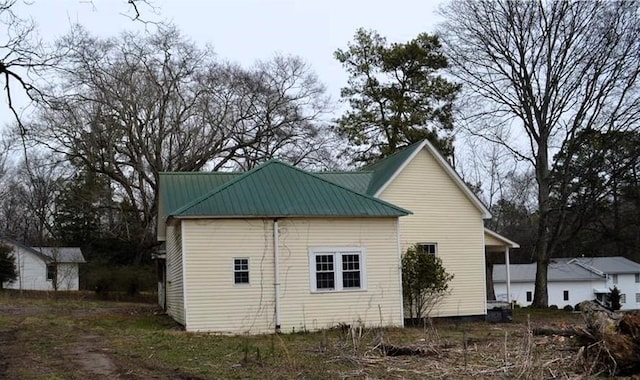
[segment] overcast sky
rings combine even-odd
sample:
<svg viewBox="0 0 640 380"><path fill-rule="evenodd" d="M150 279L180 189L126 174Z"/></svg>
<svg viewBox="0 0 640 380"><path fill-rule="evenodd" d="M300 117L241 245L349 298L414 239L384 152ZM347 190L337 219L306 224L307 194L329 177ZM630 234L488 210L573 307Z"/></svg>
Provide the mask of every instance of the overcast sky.
<svg viewBox="0 0 640 380"><path fill-rule="evenodd" d="M168 21L177 25L184 35L202 45L209 43L220 57L248 66L258 59L266 59L277 53L297 55L305 59L328 89L333 100L338 101L340 88L346 84L346 75L340 64L332 56L336 49L345 47L359 27L376 30L392 42L405 42L423 32L433 32L439 18L434 12L444 0L428 1L404 0L276 0L151 0L156 7L156 13L142 4L139 9L144 19ZM30 16L37 23L40 35L44 40L53 41L67 32L73 23L83 24L91 32L103 36L113 36L127 29L144 29L144 24L133 22L123 14L134 15L126 0L32 0L28 2L19 0L16 12L22 16Z"/></svg>

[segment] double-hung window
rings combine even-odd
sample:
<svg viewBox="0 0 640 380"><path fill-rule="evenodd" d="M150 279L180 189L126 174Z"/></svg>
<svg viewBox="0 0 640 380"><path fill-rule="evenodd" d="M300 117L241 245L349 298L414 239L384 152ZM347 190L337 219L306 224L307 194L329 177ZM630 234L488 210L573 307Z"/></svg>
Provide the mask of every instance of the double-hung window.
<svg viewBox="0 0 640 380"><path fill-rule="evenodd" d="M234 258L234 271L233 269L234 277L234 284L238 285L239 284L249 284L249 258Z"/></svg>
<svg viewBox="0 0 640 380"><path fill-rule="evenodd" d="M310 287L312 292L326 292L337 291L360 290L366 289L365 282L366 275L365 270L365 257L364 250L359 247L331 247L327 248L311 248L309 252L310 276Z"/></svg>

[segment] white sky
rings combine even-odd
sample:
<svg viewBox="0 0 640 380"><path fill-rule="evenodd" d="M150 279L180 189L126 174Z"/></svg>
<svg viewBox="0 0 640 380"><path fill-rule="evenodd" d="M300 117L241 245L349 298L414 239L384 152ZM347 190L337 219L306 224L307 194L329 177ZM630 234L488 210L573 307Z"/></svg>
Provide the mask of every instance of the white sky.
<svg viewBox="0 0 640 380"><path fill-rule="evenodd" d="M250 65L258 59L268 59L275 53L298 55L306 60L322 82L326 85L333 101L338 102L340 88L346 85L347 76L339 63L333 57L333 52L339 48L345 48L358 27L376 30L392 42L405 42L423 32L433 32L439 19L434 12L443 0L424 1L410 0L190 0L151 0L156 7L157 13L144 5L139 8L143 18L169 21L177 25L184 35L203 46L208 43L212 45L219 58L237 62L243 65ZM23 17L31 17L38 25L39 33L43 40L52 42L67 32L73 22L83 24L90 32L103 36L114 36L126 29L144 29L144 25L132 21L122 14L133 15L132 10L125 0L20 0L16 12Z"/></svg>

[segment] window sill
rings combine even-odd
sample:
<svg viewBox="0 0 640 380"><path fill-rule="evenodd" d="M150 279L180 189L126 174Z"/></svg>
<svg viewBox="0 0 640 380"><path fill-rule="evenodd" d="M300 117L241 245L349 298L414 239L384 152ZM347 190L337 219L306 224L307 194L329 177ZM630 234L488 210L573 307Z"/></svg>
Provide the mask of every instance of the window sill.
<svg viewBox="0 0 640 380"><path fill-rule="evenodd" d="M311 290L310 293L313 294L324 294L345 293L350 293L367 292L367 289L363 289L359 288L361 289L351 289L331 290Z"/></svg>

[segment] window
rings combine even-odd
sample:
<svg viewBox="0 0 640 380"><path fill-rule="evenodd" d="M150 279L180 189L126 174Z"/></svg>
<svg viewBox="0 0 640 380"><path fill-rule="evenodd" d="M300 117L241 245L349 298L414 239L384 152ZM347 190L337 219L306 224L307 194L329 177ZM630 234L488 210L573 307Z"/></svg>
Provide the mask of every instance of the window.
<svg viewBox="0 0 640 380"><path fill-rule="evenodd" d="M365 289L364 256L364 251L360 248L346 247L348 248L314 248L310 249L310 283L311 291L315 292L353 290Z"/></svg>
<svg viewBox="0 0 640 380"><path fill-rule="evenodd" d="M613 284L618 284L618 276L617 274L613 274L612 276L612 280Z"/></svg>
<svg viewBox="0 0 640 380"><path fill-rule="evenodd" d="M635 297L636 299L636 303L640 303L640 293L636 293Z"/></svg>
<svg viewBox="0 0 640 380"><path fill-rule="evenodd" d="M249 258L234 258L234 284L249 284Z"/></svg>
<svg viewBox="0 0 640 380"><path fill-rule="evenodd" d="M626 303L626 294L620 294L620 302L621 304Z"/></svg>
<svg viewBox="0 0 640 380"><path fill-rule="evenodd" d="M418 243L419 248L420 248L422 253L426 253L434 255L438 254L437 253L437 243Z"/></svg>
<svg viewBox="0 0 640 380"><path fill-rule="evenodd" d="M531 302L532 300L532 293L531 291L527 291L526 294L526 300L527 302Z"/></svg>
<svg viewBox="0 0 640 380"><path fill-rule="evenodd" d="M46 269L46 280L51 281L55 280L56 274L56 265L54 264L47 264Z"/></svg>
<svg viewBox="0 0 640 380"><path fill-rule="evenodd" d="M640 273L636 273L635 276L635 283L640 283Z"/></svg>
<svg viewBox="0 0 640 380"><path fill-rule="evenodd" d="M568 290L564 290L563 293L563 299L564 301L568 301L569 299L569 292Z"/></svg>

